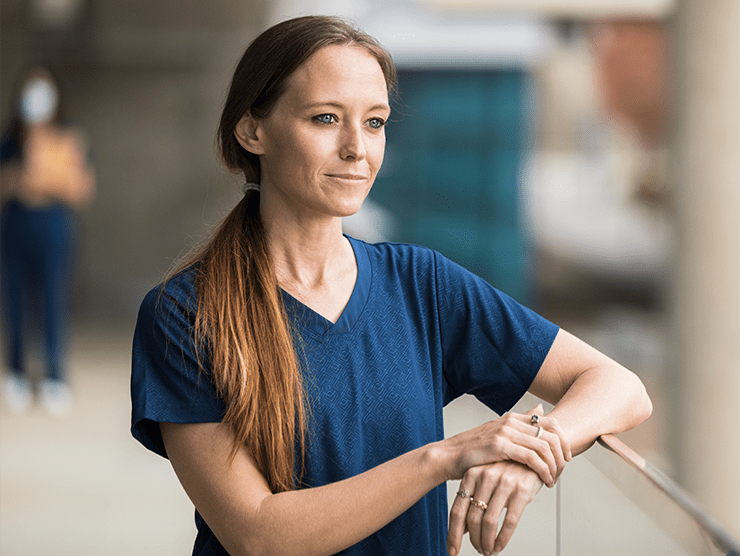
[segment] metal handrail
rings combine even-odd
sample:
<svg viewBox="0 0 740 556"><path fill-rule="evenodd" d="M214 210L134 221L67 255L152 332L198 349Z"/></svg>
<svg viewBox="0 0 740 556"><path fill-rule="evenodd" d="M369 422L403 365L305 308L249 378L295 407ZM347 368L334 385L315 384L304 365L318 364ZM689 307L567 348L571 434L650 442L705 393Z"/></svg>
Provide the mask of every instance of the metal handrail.
<svg viewBox="0 0 740 556"><path fill-rule="evenodd" d="M613 435L603 435L598 442L604 449L591 449L586 452L585 457L603 474L619 487L622 492L693 554L704 554L709 550L711 554L721 554L727 556L740 556L740 543L727 532L719 523L704 512L693 498L672 480ZM660 493L660 504L655 504L655 493Z"/></svg>

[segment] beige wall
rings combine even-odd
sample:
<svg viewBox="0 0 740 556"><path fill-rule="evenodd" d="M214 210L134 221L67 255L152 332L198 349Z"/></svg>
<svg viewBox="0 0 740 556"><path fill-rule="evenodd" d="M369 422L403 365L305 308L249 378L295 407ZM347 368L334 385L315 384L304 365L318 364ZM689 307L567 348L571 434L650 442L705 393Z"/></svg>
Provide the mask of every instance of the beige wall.
<svg viewBox="0 0 740 556"><path fill-rule="evenodd" d="M670 390L674 395L674 453L679 465L679 478L709 514L715 516L736 536L740 536L740 485L736 473L740 459L740 438L733 419L740 395L740 250L740 105L740 42L736 36L740 23L740 4L735 0L686 0L682 2L676 29L678 46L676 132L677 221L680 240L674 275L675 331L674 362L678 380Z"/></svg>

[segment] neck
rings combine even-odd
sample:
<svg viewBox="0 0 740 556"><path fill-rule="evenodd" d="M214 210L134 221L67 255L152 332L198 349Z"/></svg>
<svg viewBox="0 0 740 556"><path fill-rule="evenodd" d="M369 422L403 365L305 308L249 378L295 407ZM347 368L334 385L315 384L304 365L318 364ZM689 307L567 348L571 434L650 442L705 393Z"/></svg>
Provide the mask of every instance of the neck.
<svg viewBox="0 0 740 556"><path fill-rule="evenodd" d="M324 287L348 271L349 267L354 268L355 263L353 251L347 239L343 236L341 218L316 219L299 221L293 218L280 218L275 215L267 215L262 212L268 247L278 281L282 287L291 293L307 292Z"/></svg>

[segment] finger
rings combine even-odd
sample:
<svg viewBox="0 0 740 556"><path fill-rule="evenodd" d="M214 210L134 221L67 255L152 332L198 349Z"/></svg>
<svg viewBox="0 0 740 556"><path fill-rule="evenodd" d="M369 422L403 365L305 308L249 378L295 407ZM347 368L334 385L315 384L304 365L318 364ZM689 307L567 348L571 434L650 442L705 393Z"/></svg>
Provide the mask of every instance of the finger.
<svg viewBox="0 0 740 556"><path fill-rule="evenodd" d="M549 486L553 486L555 481L564 468L565 462L564 457L559 448L559 439L553 434L545 431L544 427L533 427L529 425L525 425L522 430L519 431L522 436L515 436L513 433L510 437L512 441L536 452L549 468L552 478L552 482L545 482ZM538 430L542 428L541 433L538 438Z"/></svg>
<svg viewBox="0 0 740 556"><path fill-rule="evenodd" d="M560 438L555 434L543 429L543 433L540 439L547 443L555 461L556 468L556 472L554 479L556 482L565 467L566 461L562 448Z"/></svg>
<svg viewBox="0 0 740 556"><path fill-rule="evenodd" d="M546 425L546 429L559 437L561 449L564 455L566 461L571 461L572 455L570 444L562 428L556 418L552 417L545 418Z"/></svg>
<svg viewBox="0 0 740 556"><path fill-rule="evenodd" d="M541 403L538 405L523 413L509 412L505 415L506 418L510 418L515 420L519 422L531 425L533 416L541 417L545 414Z"/></svg>
<svg viewBox="0 0 740 556"><path fill-rule="evenodd" d="M467 528L466 520L469 506L470 506L470 496L461 496L460 491L474 492L474 482L464 478L460 484L460 490L457 494L450 510L450 515L447 544L448 554L453 555L459 554L462 544L463 538Z"/></svg>
<svg viewBox="0 0 740 556"><path fill-rule="evenodd" d="M489 503L483 519L480 544L483 554L493 554L500 518L515 487L515 483L511 476L507 474L503 474L500 478Z"/></svg>
<svg viewBox="0 0 740 556"><path fill-rule="evenodd" d="M533 436L535 440L541 440L547 444L546 448L544 444L532 444L530 441L523 444L537 451L549 465L556 480L564 468L566 458L561 448L561 440L557 433L553 432L547 437L549 426L548 422L544 420L532 421L532 416L540 417L542 410L541 404L522 415L507 421L505 425L520 431L529 436ZM552 459L547 456L546 450L549 450L552 455ZM525 420L527 415L530 415L529 420ZM559 424L555 423L560 433ZM538 432L541 427L542 432ZM520 420L523 416L524 421Z"/></svg>
<svg viewBox="0 0 740 556"><path fill-rule="evenodd" d="M547 444L531 436L529 441L522 440L522 444L516 443L511 443L506 446L505 453L506 458L523 464L535 471L546 485L550 485L554 484L554 471L555 473L554 459L552 455ZM548 458L552 465L547 464ZM545 451L543 445L548 447ZM534 447L539 448L539 452Z"/></svg>
<svg viewBox="0 0 740 556"><path fill-rule="evenodd" d="M498 533L492 551L496 553L503 551L511 538L519 522L524 509L531 499L526 495L518 493L514 493L509 499L506 514L501 529Z"/></svg>
<svg viewBox="0 0 740 556"><path fill-rule="evenodd" d="M522 415L525 415L530 416L530 420L531 420L531 416L534 415L543 416L544 412L542 404L541 403L539 404L533 408L527 411Z"/></svg>
<svg viewBox="0 0 740 556"><path fill-rule="evenodd" d="M488 502L492 495L500 473L500 468L497 466L484 466L469 470L466 476L474 480L474 493L468 507L466 518L466 523L469 539L471 543L476 550L480 551L480 537L483 517L485 513Z"/></svg>
<svg viewBox="0 0 740 556"><path fill-rule="evenodd" d="M503 425L499 431L501 438L499 442L509 442L520 445L537 453L549 468L552 480L548 481L543 476L543 481L549 486L553 486L556 479L564 467L564 457L554 451L551 443L556 441L551 437L551 442L537 437L539 426L535 427L528 421L526 415L513 414L509 413L502 421ZM500 444L496 445L506 453L507 446ZM515 460L534 468L529 463L519 460ZM543 435L545 430L543 426Z"/></svg>
<svg viewBox="0 0 740 556"><path fill-rule="evenodd" d="M481 552L480 541L483 517L486 511L486 507L490 494L484 497L482 493L474 495L475 501L485 504L482 508L472 500L467 512L466 521L468 532L470 542L477 551Z"/></svg>

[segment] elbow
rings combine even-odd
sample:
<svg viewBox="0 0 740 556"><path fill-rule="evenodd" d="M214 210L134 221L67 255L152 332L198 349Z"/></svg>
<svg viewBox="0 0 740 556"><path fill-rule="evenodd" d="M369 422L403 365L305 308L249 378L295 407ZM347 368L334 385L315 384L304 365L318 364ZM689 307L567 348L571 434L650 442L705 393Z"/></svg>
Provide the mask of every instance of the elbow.
<svg viewBox="0 0 740 556"><path fill-rule="evenodd" d="M653 406L652 401L643 385L643 394L644 392L643 400L644 414L643 421L650 417L653 411Z"/></svg>
<svg viewBox="0 0 740 556"><path fill-rule="evenodd" d="M243 524L230 524L228 532L223 530L219 531L214 531L218 540L230 555L235 556L262 556L282 554L281 550L276 550L276 540L267 533L268 529L262 533L250 532L251 526Z"/></svg>
<svg viewBox="0 0 740 556"><path fill-rule="evenodd" d="M634 388L633 402L632 406L633 410L633 416L634 420L633 427L638 425L650 417L653 410L653 405L650 397L642 381L637 376L633 374L635 383Z"/></svg>

